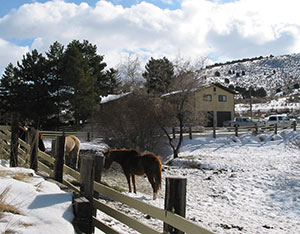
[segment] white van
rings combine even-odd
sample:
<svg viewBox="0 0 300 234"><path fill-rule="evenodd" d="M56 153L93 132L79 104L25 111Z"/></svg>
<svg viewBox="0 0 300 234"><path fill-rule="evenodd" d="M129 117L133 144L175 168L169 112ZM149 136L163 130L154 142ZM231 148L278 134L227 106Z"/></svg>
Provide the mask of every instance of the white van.
<svg viewBox="0 0 300 234"><path fill-rule="evenodd" d="M271 127L275 126L276 123L278 127L289 128L287 127L292 127L293 121L288 118L288 116L284 115L271 115L266 118L266 125L267 127Z"/></svg>

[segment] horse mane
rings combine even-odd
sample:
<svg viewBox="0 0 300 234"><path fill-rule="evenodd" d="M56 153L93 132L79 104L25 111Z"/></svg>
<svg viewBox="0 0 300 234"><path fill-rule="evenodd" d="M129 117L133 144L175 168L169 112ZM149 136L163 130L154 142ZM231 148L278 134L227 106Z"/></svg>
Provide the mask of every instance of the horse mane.
<svg viewBox="0 0 300 234"><path fill-rule="evenodd" d="M122 152L136 155L140 155L136 149L132 149L123 148L119 149L112 149L107 152Z"/></svg>

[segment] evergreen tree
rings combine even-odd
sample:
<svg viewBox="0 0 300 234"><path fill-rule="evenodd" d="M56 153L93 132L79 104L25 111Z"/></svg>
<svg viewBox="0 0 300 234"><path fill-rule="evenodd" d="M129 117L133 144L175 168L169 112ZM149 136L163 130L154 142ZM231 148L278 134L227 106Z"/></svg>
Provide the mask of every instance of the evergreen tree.
<svg viewBox="0 0 300 234"><path fill-rule="evenodd" d="M25 88L25 99L23 102L24 107L21 112L29 119L34 120L33 124L38 127L49 118L47 117L54 112L54 108L49 91L52 84L48 82L46 70L46 61L45 57L36 50L34 50L30 53L27 53L23 58L21 63L18 62L17 77L19 80L23 81L20 86L22 87L21 91ZM20 97L24 95L19 92Z"/></svg>
<svg viewBox="0 0 300 234"><path fill-rule="evenodd" d="M119 88L121 84L120 80L118 78L118 71L113 68L111 68L105 72L105 74L107 82L107 92L108 94L112 94L117 93Z"/></svg>
<svg viewBox="0 0 300 234"><path fill-rule="evenodd" d="M50 46L48 51L46 52L47 58L47 79L49 83L51 83L50 89L49 92L50 92L52 97L52 101L55 107L56 116L53 120L56 122L54 123L50 121L49 120L49 124L54 124L59 127L60 123L59 122L62 111L66 109L67 107L67 96L65 90L65 85L67 85L63 83L62 74L62 60L64 53L64 46L60 44L60 43L56 41Z"/></svg>
<svg viewBox="0 0 300 234"><path fill-rule="evenodd" d="M52 114L54 109L51 100L51 96L49 92L51 84L48 82L46 72L46 59L34 49L31 53L27 53L23 58L22 61L17 63L17 68L10 64L7 67L1 81L1 95L4 103L6 103L6 110L10 112L14 111L19 113L21 120L29 122L38 128L42 124L47 121L48 116Z"/></svg>
<svg viewBox="0 0 300 234"><path fill-rule="evenodd" d="M174 79L174 68L172 63L165 57L161 59L155 59L151 57L151 58L148 62L145 67L146 71L143 73L143 77L147 80L145 85L147 89L148 93L149 92L160 94L169 92L170 86L172 82Z"/></svg>
<svg viewBox="0 0 300 234"><path fill-rule="evenodd" d="M21 105L19 105L20 101L24 100L24 97L20 97L18 94L18 89L20 85L20 81L16 76L17 70L16 66L15 68L11 62L6 68L2 77L1 81L1 85L0 94L2 111L5 112L11 112L15 110L19 110Z"/></svg>
<svg viewBox="0 0 300 234"><path fill-rule="evenodd" d="M68 45L63 57L63 79L66 84L66 90L69 94L69 99L77 124L79 120L85 121L89 117L94 106L100 99L100 95L105 95L108 91L107 78L103 72L106 65L103 61L103 56L97 55L97 47L92 45L86 40L81 43L77 40L74 40Z"/></svg>

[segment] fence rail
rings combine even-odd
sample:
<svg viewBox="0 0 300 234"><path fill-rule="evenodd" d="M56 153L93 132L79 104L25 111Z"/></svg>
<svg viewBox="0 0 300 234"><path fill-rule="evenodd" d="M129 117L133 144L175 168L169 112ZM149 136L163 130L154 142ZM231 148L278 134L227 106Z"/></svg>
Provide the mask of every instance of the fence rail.
<svg viewBox="0 0 300 234"><path fill-rule="evenodd" d="M90 133L88 132L72 131L41 131L44 137L52 139L56 139L57 136L63 136L74 135L78 137L79 139L83 139L89 141L90 141Z"/></svg>
<svg viewBox="0 0 300 234"><path fill-rule="evenodd" d="M108 187L93 179L92 184L93 194L95 192L127 205L128 206L170 225L179 230L188 233L210 234L211 232L192 222L178 215L171 212L151 205L125 195ZM92 198L91 203L93 209L98 209L110 216L116 219L130 227L142 233L161 233L145 224L115 209L108 206L101 201L101 199L96 198ZM56 159L45 153L38 150L38 169L44 171L53 177L56 172L55 167ZM0 143L1 147L0 154L9 155L10 149L10 140L11 136L9 131L11 127L6 127L0 126ZM20 145L18 149L19 156L18 158L22 163L24 165L30 166L28 158L32 147L25 142L19 139L18 141ZM106 233L120 233L115 230L104 223L93 214L91 217L92 231L95 227ZM76 183L82 185L84 175L66 165L63 165L63 173L72 177ZM80 188L72 183L72 181L63 178L63 183L78 192L82 192ZM94 161L92 165L95 165Z"/></svg>

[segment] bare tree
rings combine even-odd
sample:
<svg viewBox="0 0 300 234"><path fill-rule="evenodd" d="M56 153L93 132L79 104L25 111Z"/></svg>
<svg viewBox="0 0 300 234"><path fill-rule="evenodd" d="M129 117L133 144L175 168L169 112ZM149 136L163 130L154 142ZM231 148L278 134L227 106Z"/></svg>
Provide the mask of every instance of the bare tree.
<svg viewBox="0 0 300 234"><path fill-rule="evenodd" d="M118 69L119 75L121 78L123 85L123 91L127 92L136 89L143 81L141 65L138 56L134 55L128 55L125 59L124 57L120 63L119 62Z"/></svg>
<svg viewBox="0 0 300 234"><path fill-rule="evenodd" d="M194 113L194 103L193 92L204 85L201 78L202 70L205 61L204 59L200 60L196 63L193 63L189 60L179 59L174 62L175 74L176 78L172 88L173 92L171 92L162 96L163 100L162 105L169 108L165 113L172 120L173 124L179 126L179 138L175 141L168 133L168 127L161 125L162 129L166 134L169 140L169 144L173 150L174 158L178 158L179 151L182 144L183 138L183 129L184 125L190 125L196 123L200 124L204 122L207 118L206 114L202 113Z"/></svg>
<svg viewBox="0 0 300 234"><path fill-rule="evenodd" d="M105 142L112 147L124 148L135 148L141 151L157 151L156 147L161 140L164 134L158 123L163 123L163 120L159 120L157 119L163 115L156 115L157 102L159 102L159 100L145 93L140 93L134 92L120 99L104 105L99 111L97 115L97 120L101 126L102 132L105 136Z"/></svg>

